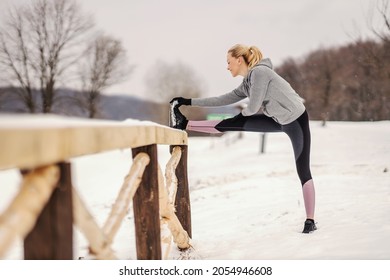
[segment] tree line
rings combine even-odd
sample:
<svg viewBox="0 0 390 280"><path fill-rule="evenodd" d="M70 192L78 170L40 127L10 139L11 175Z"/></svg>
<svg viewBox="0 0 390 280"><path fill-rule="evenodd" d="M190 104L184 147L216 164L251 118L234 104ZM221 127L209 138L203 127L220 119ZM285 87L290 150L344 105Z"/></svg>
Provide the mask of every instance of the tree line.
<svg viewBox="0 0 390 280"><path fill-rule="evenodd" d="M364 40L359 38L344 46L316 50L300 59L288 59L275 70L284 77L303 98L312 119L322 120L324 123L328 120L373 121L390 119L390 18L389 1L381 1L377 11L383 24L378 27L370 26L374 38Z"/></svg>
<svg viewBox="0 0 390 280"><path fill-rule="evenodd" d="M284 77L305 100L305 104L310 114L311 118L325 121L330 120L372 121L390 119L390 43L369 40L354 42L342 47L316 50L308 55L301 61L290 59L286 61L275 70Z"/></svg>

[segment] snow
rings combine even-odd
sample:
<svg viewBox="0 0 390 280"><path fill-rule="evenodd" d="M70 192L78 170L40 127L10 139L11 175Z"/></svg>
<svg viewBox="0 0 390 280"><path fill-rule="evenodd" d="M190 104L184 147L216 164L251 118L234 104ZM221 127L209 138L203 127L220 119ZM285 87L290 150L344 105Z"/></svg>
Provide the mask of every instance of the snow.
<svg viewBox="0 0 390 280"><path fill-rule="evenodd" d="M100 119L88 119L79 117L75 117L63 116L51 114L17 114L17 118L14 114L1 114L1 129L9 129L13 128L17 129L24 128L28 127L30 129L43 128L67 128L75 126L80 127L85 126L89 127L94 126L101 126L105 125L110 126L121 126L125 125L132 126L163 126L150 121L144 121L133 119L128 119L121 122L117 121L108 120Z"/></svg>
<svg viewBox="0 0 390 280"><path fill-rule="evenodd" d="M237 132L228 133L221 137L190 137L188 163L193 236L191 243L195 249L185 257L206 260L264 260L351 259L377 260L390 258L390 220L388 216L390 210L390 121L374 122L329 122L325 128L319 122L311 121L312 141L312 173L316 189L316 219L318 230L311 234L302 234L305 213L300 183L295 171L293 152L288 137L283 133L266 134L266 153L260 154L260 133L244 133L242 139ZM125 149L72 159L74 185L99 224L103 226L131 164L131 150ZM120 259L136 259L133 211L131 206L113 243L113 248ZM21 178L16 170L0 171L1 192L0 201L0 213L4 210L16 191ZM75 229L75 259L88 258L86 239ZM6 255L6 259L23 259L21 242L17 240ZM158 149L160 165L164 168L170 156L168 146L159 145ZM169 259L181 258L180 253L173 245Z"/></svg>

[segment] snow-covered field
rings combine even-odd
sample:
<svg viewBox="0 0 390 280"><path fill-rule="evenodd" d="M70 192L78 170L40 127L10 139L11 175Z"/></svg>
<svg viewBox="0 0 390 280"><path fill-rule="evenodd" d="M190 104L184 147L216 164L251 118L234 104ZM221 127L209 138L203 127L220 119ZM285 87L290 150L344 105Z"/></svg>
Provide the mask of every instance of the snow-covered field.
<svg viewBox="0 0 390 280"><path fill-rule="evenodd" d="M194 250L189 257L207 260L243 260L266 259L272 260L309 259L338 259L390 260L390 155L390 121L376 122L329 122L327 127L321 127L318 121L311 123L312 137L312 173L316 188L317 199L316 216L318 230L312 234L302 234L305 213L300 184L296 174L293 153L288 137L281 133L267 135L266 154L260 154L260 135L256 133L246 133L238 140L238 133L230 133L220 137L190 138L188 164L192 214L193 244ZM100 225L105 221L131 163L131 150L120 150L101 154L73 159L73 180L74 184ZM136 259L133 213L130 209L112 246L120 259ZM20 178L16 170L0 171L1 194L0 199L0 213L5 208L17 189ZM87 258L87 243L81 234L75 230L75 258ZM11 259L22 259L21 241L17 241L4 258ZM160 165L164 168L169 157L168 146L159 146ZM179 253L174 247L169 258L174 259L179 257Z"/></svg>

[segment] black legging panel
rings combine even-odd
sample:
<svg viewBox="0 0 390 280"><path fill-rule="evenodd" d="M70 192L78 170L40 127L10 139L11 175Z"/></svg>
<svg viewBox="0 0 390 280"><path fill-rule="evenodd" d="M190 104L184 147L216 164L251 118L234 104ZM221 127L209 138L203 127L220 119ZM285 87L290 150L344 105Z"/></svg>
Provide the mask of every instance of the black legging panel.
<svg viewBox="0 0 390 280"><path fill-rule="evenodd" d="M302 185L312 178L310 168L310 153L311 139L309 125L309 119L306 110L298 119L287 125L281 125L271 118L262 114L254 115L245 117L240 115L233 118L226 119L220 122L215 128L221 132L232 131L243 131L262 132L266 133L273 132L285 132L289 137L291 141L294 153L297 172Z"/></svg>
<svg viewBox="0 0 390 280"><path fill-rule="evenodd" d="M233 131L242 131L265 132L281 132L281 125L279 124L271 118L266 116L263 114L256 114L258 115L247 116L247 117L240 115L233 118L229 118L222 121L214 128L222 132Z"/></svg>
<svg viewBox="0 0 390 280"><path fill-rule="evenodd" d="M282 125L282 130L288 135L292 143L293 148L295 157L297 171L302 185L312 178L310 167L310 157L311 141L311 137L309 125L309 119L306 110L298 119L291 123L286 125Z"/></svg>

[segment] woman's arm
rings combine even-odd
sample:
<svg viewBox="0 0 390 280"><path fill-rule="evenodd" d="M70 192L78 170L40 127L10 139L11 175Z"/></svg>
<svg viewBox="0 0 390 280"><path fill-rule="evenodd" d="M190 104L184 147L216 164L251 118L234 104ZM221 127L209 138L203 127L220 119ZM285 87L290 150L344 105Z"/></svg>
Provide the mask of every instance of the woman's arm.
<svg viewBox="0 0 390 280"><path fill-rule="evenodd" d="M237 102L247 97L243 92L242 89L243 85L242 83L239 87L232 91L228 93L224 94L220 96L203 98L193 98L191 104L192 106L209 107L215 107L229 105Z"/></svg>

